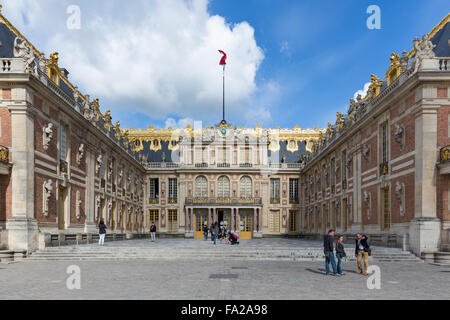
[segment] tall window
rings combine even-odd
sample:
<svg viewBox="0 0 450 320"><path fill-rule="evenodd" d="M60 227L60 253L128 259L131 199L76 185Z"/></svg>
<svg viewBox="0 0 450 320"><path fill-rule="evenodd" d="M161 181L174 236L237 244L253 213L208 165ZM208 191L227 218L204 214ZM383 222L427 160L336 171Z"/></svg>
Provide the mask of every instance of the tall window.
<svg viewBox="0 0 450 320"><path fill-rule="evenodd" d="M274 203L279 203L280 197L280 179L278 178L272 178L274 179L270 179L270 194L271 202Z"/></svg>
<svg viewBox="0 0 450 320"><path fill-rule="evenodd" d="M177 189L177 179L175 178L169 178L168 184L169 190L169 200L176 200L178 196Z"/></svg>
<svg viewBox="0 0 450 320"><path fill-rule="evenodd" d="M331 161L331 187L334 188L336 181L335 167L336 168L335 160L334 157ZM331 191L334 192L334 190Z"/></svg>
<svg viewBox="0 0 450 320"><path fill-rule="evenodd" d="M149 229L153 221L158 229L159 223L159 210L150 210L149 213Z"/></svg>
<svg viewBox="0 0 450 320"><path fill-rule="evenodd" d="M251 151L250 147L244 147L246 148L241 148L240 163L243 164L250 164L252 160L251 157Z"/></svg>
<svg viewBox="0 0 450 320"><path fill-rule="evenodd" d="M116 162L114 158L112 158L111 169L111 174L112 184L115 184L116 182Z"/></svg>
<svg viewBox="0 0 450 320"><path fill-rule="evenodd" d="M390 205L389 192L389 187L388 187L381 189L382 197L382 205L381 203L382 209L382 225L383 231L388 231L390 230L391 222Z"/></svg>
<svg viewBox="0 0 450 320"><path fill-rule="evenodd" d="M159 179L155 178L151 178L153 179L150 179L149 190L149 197L151 201L153 201L159 199Z"/></svg>
<svg viewBox="0 0 450 320"><path fill-rule="evenodd" d="M290 202L293 203L298 203L299 196L298 187L299 180L297 179L289 179L289 194Z"/></svg>
<svg viewBox="0 0 450 320"><path fill-rule="evenodd" d="M104 170L105 156L102 151L100 152L102 159L102 161L100 163L99 173L100 175L100 179L104 179Z"/></svg>
<svg viewBox="0 0 450 320"><path fill-rule="evenodd" d="M252 181L250 177L246 176L245 176L240 179L240 197L243 198L251 198L252 196Z"/></svg>
<svg viewBox="0 0 450 320"><path fill-rule="evenodd" d="M226 198L230 197L230 180L225 176L221 176L218 180L217 193L217 197L222 198Z"/></svg>
<svg viewBox="0 0 450 320"><path fill-rule="evenodd" d="M342 179L345 180L347 179L347 154L345 149L342 153Z"/></svg>
<svg viewBox="0 0 450 320"><path fill-rule="evenodd" d="M382 161L383 163L387 163L388 161L388 127L387 122L384 122L381 127L382 135Z"/></svg>
<svg viewBox="0 0 450 320"><path fill-rule="evenodd" d="M67 157L67 134L66 135L67 130L65 126L61 124L60 129L61 133L60 138L60 160L65 161L66 161Z"/></svg>
<svg viewBox="0 0 450 320"><path fill-rule="evenodd" d="M218 162L221 163L227 163L228 161L227 148L224 146L219 149L218 155L219 157Z"/></svg>
<svg viewBox="0 0 450 320"><path fill-rule="evenodd" d="M178 231L178 219L177 210L168 210L168 228L167 228L169 233Z"/></svg>
<svg viewBox="0 0 450 320"><path fill-rule="evenodd" d="M269 232L280 232L280 211L276 210L278 211L270 211L269 220Z"/></svg>
<svg viewBox="0 0 450 320"><path fill-rule="evenodd" d="M297 211L291 210L290 209L289 222L289 232L297 232L297 222L298 216Z"/></svg>
<svg viewBox="0 0 450 320"><path fill-rule="evenodd" d="M195 161L196 163L201 164L207 164L208 162L208 149L205 147L201 147L203 148L196 148Z"/></svg>
<svg viewBox="0 0 450 320"><path fill-rule="evenodd" d="M208 197L208 183L206 177L202 176L198 177L197 177L195 181L195 197L200 198L204 198Z"/></svg>

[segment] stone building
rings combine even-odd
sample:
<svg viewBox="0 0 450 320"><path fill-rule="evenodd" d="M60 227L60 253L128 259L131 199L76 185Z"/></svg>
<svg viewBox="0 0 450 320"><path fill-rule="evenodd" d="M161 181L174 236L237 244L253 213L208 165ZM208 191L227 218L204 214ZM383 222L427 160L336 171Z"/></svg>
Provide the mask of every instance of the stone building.
<svg viewBox="0 0 450 320"><path fill-rule="evenodd" d="M151 222L155 222L160 236L200 238L202 226L216 222L221 223L244 238L287 236L318 238L331 227L350 238L357 232L367 233L373 242L402 247L432 260L436 252L450 250L450 216L448 208L450 163L448 159L450 140L449 95L450 28L448 15L422 40L415 39L410 53L391 54L389 67L383 77L371 76L371 84L366 96L351 100L347 115L337 113L337 122L323 129L244 128L227 123L225 119L213 126L196 125L182 129L165 128L123 129L109 111L102 112L99 100L82 93L69 81L69 72L58 65L58 52L46 57L0 13L0 247L17 252L31 252L46 246L95 241L97 223L103 218L109 229L108 238L117 239L147 236Z"/></svg>
<svg viewBox="0 0 450 320"><path fill-rule="evenodd" d="M389 67L383 77L372 75L367 95L351 99L347 115L337 114L337 122L329 124L326 134L320 136L318 144L313 146L313 151L301 173L301 201L302 205L301 234L312 236L323 233L330 228L334 228L341 234L353 235L357 232L363 232L369 235L372 241L404 248L422 256L432 258L437 251L450 251L449 177L450 167L448 155L450 140L450 102L449 97L450 75L450 13L428 34L421 39L414 39L413 48L409 53L391 54Z"/></svg>
<svg viewBox="0 0 450 320"><path fill-rule="evenodd" d="M298 234L300 208L298 186L300 168L322 129L264 129L260 127L248 129L232 126L224 120L214 127L201 128L129 130L121 129L119 121L113 121L109 110L102 113L99 100L82 93L69 80L69 72L58 65L58 52L51 54L49 58L33 46L4 16L0 14L0 146L0 219L1 247L17 252L32 252L45 246L89 242L96 239L96 226L102 218L109 228L108 237L118 239L144 236L149 233L150 222L156 222L160 236L198 237L202 225L216 221L239 233L242 239L270 235Z"/></svg>

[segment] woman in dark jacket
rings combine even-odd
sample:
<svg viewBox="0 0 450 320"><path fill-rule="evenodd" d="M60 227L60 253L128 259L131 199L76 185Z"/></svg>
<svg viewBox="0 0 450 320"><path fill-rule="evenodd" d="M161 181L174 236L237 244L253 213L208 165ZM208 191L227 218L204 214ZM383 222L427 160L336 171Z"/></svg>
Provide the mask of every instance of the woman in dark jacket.
<svg viewBox="0 0 450 320"><path fill-rule="evenodd" d="M99 245L102 246L104 245L104 238L105 240L106 230L107 228L103 220L101 220L99 224Z"/></svg>
<svg viewBox="0 0 450 320"><path fill-rule="evenodd" d="M343 236L340 236L336 244L336 256L338 260L337 268L338 274L343 275L345 274L342 271L342 258L345 258L346 256L346 255L343 242Z"/></svg>

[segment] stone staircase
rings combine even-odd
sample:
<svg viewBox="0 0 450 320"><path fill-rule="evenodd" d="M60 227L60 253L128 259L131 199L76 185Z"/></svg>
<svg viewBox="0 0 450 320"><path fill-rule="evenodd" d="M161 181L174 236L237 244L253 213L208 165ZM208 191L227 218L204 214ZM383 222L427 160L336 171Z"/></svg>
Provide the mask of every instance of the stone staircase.
<svg viewBox="0 0 450 320"><path fill-rule="evenodd" d="M27 260L34 261L42 260L47 261L131 261L135 260L148 261L237 261L324 261L323 249L316 247L251 247L222 245L222 246L203 248L205 247L157 247L147 246L131 247L115 246L111 244L104 247L94 246L79 246L50 248L36 252L29 256ZM396 262L419 263L423 261L412 254L395 248L380 248L372 248L372 261L387 262ZM346 249L347 257L347 261L355 261L354 252L352 249Z"/></svg>

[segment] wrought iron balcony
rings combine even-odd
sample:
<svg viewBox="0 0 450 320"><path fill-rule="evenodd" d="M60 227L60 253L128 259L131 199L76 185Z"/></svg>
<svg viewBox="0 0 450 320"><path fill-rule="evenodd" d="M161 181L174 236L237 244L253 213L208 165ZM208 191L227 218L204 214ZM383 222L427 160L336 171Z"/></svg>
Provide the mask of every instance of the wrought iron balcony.
<svg viewBox="0 0 450 320"><path fill-rule="evenodd" d="M380 164L380 175L387 175L389 173L389 169L388 162L384 162Z"/></svg>
<svg viewBox="0 0 450 320"><path fill-rule="evenodd" d="M450 161L450 146L446 146L446 147L441 148L440 153L440 163L442 163Z"/></svg>
<svg viewBox="0 0 450 320"><path fill-rule="evenodd" d="M7 147L1 146L0 147L0 162L7 163L9 163L9 149Z"/></svg>
<svg viewBox="0 0 450 320"><path fill-rule="evenodd" d="M229 197L227 198L205 197L189 197L185 199L185 205L196 205L200 206L215 205L221 205L238 206L243 205L262 206L262 198L233 198Z"/></svg>
<svg viewBox="0 0 450 320"><path fill-rule="evenodd" d="M66 161L60 160L60 172L63 173L67 173L68 171L68 163Z"/></svg>

